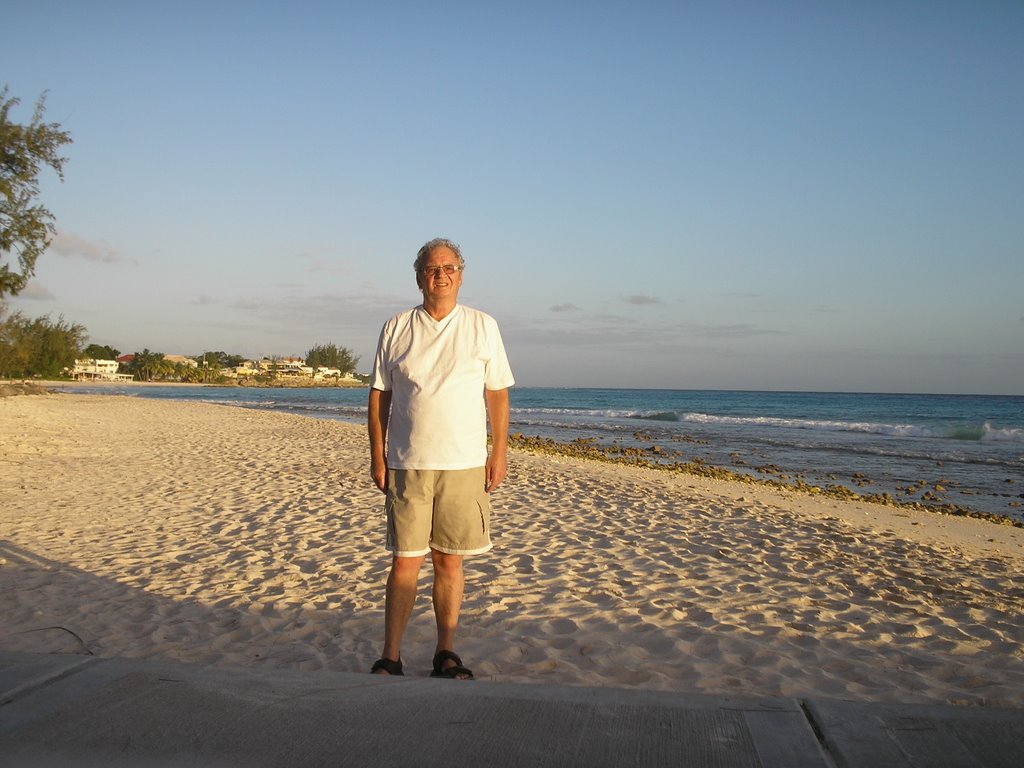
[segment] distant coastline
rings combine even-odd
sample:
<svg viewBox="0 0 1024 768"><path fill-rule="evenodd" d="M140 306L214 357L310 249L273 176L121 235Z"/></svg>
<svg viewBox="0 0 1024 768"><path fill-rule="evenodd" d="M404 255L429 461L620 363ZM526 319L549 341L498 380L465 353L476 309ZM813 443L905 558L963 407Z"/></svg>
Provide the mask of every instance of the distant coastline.
<svg viewBox="0 0 1024 768"><path fill-rule="evenodd" d="M275 388L292 389L366 389L368 385L361 382L344 380L335 382L289 379L288 380L266 381L245 380L227 383L201 383L154 381L115 381L93 380L88 381L66 380L31 380L7 382L8 385L20 385L40 387L46 389L58 389L70 386L77 388L84 387L109 388L137 387L150 388L171 388L194 387L233 389L240 388L251 388L270 389Z"/></svg>

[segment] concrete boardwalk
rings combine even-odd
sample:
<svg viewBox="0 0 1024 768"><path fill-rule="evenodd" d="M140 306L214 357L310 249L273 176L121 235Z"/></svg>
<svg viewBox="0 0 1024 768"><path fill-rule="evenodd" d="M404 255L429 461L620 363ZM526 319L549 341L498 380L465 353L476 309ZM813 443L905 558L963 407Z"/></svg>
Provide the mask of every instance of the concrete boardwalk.
<svg viewBox="0 0 1024 768"><path fill-rule="evenodd" d="M0 653L0 766L26 768L69 766L259 768L265 766L453 767L556 766L704 766L743 767L862 766L866 768L970 766L1018 768L1024 764L1024 710L854 703L834 700L747 699L628 690L432 680L426 677L386 678L367 674L288 672L190 666L171 663L98 659L83 656Z"/></svg>

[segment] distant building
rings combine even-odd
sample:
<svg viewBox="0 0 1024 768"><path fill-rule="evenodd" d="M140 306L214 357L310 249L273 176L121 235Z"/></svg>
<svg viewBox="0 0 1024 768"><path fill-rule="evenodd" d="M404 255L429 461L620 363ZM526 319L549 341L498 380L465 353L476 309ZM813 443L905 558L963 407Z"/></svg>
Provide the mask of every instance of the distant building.
<svg viewBox="0 0 1024 768"><path fill-rule="evenodd" d="M308 378L318 382L329 379L358 382L359 378L350 372L342 373L339 369L325 366L314 368L305 364L304 359L295 357L277 358L278 359L263 358L257 361L247 361L234 369L236 376L248 377L260 375L267 375L279 378Z"/></svg>
<svg viewBox="0 0 1024 768"><path fill-rule="evenodd" d="M198 363L196 360L180 355L164 355L164 360L173 364L181 364L193 368L198 368Z"/></svg>
<svg viewBox="0 0 1024 768"><path fill-rule="evenodd" d="M82 360L76 360L74 365L68 373L76 380L83 381L90 380L113 381L133 381L134 375L119 373L119 360L89 359Z"/></svg>
<svg viewBox="0 0 1024 768"><path fill-rule="evenodd" d="M163 355L163 360L175 364L182 364L192 368L198 368L199 364L196 360L182 355ZM127 366L131 364L135 358L135 354L126 354L117 358L117 362L122 365Z"/></svg>
<svg viewBox="0 0 1024 768"><path fill-rule="evenodd" d="M301 358L284 358L272 359L262 358L257 364L260 372L274 375L278 377L313 377L314 373L312 368L305 365L305 361Z"/></svg>

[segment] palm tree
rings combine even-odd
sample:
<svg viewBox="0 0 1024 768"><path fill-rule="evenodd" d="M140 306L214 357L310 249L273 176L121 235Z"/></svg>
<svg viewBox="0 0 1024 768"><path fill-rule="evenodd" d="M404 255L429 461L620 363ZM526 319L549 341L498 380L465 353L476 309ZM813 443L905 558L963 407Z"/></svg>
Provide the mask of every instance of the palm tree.
<svg viewBox="0 0 1024 768"><path fill-rule="evenodd" d="M136 375L139 380L152 381L154 373L158 371L160 365L164 359L163 353L154 353L146 348L141 352L134 353L133 359L129 366L129 371Z"/></svg>

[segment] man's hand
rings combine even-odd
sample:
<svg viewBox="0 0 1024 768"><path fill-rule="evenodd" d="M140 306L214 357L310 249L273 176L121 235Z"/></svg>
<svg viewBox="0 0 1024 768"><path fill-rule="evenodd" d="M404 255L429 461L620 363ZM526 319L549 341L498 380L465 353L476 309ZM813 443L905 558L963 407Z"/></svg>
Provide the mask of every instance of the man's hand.
<svg viewBox="0 0 1024 768"><path fill-rule="evenodd" d="M507 460L504 454L496 455L493 451L487 461L485 468L485 490L489 493L493 491L502 483L506 476L507 472Z"/></svg>
<svg viewBox="0 0 1024 768"><path fill-rule="evenodd" d="M370 474L375 484L381 492L387 492L387 485L388 475L386 462L381 458L372 458L371 463Z"/></svg>
<svg viewBox="0 0 1024 768"><path fill-rule="evenodd" d="M509 424L510 407L508 390L485 390L484 394L488 418L490 423L492 448L485 466L486 473L485 488L486 492L492 492L499 486L506 477L507 469L507 440Z"/></svg>
<svg viewBox="0 0 1024 768"><path fill-rule="evenodd" d="M370 445L371 464L370 473L373 480L380 491L386 492L387 486L386 438L392 395L391 391L384 391L370 388L368 403L368 430Z"/></svg>

